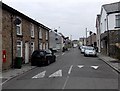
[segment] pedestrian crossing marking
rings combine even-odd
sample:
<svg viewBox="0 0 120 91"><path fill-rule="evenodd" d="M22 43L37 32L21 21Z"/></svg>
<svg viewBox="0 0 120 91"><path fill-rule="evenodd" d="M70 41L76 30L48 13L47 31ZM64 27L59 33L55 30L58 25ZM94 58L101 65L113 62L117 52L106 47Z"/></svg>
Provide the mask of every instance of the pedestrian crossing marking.
<svg viewBox="0 0 120 91"><path fill-rule="evenodd" d="M33 78L43 78L45 75L46 71L44 71L32 77Z"/></svg>
<svg viewBox="0 0 120 91"><path fill-rule="evenodd" d="M91 66L92 68L97 69L98 69L99 66Z"/></svg>
<svg viewBox="0 0 120 91"><path fill-rule="evenodd" d="M59 70L49 76L50 77L62 77L62 70Z"/></svg>
<svg viewBox="0 0 120 91"><path fill-rule="evenodd" d="M80 68L84 67L84 65L78 65L79 69Z"/></svg>

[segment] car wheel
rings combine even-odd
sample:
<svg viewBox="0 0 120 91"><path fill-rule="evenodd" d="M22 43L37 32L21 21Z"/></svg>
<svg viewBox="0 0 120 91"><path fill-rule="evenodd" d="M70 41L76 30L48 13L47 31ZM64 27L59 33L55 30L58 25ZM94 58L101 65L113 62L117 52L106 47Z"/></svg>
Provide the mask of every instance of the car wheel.
<svg viewBox="0 0 120 91"><path fill-rule="evenodd" d="M86 54L83 55L86 57Z"/></svg>
<svg viewBox="0 0 120 91"><path fill-rule="evenodd" d="M49 65L50 64L50 60L47 60L46 65Z"/></svg>

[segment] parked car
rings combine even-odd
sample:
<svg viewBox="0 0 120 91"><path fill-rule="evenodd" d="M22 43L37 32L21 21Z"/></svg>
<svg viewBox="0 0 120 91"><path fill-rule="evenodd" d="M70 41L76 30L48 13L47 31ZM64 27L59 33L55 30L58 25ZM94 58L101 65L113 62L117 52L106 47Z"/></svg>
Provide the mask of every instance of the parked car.
<svg viewBox="0 0 120 91"><path fill-rule="evenodd" d="M31 64L32 66L36 66L49 65L51 63L56 61L56 55L55 57L54 52L53 54L51 50L35 50L32 55L31 58Z"/></svg>
<svg viewBox="0 0 120 91"><path fill-rule="evenodd" d="M85 49L84 54L84 56L97 56L97 53L94 47L89 47L88 45Z"/></svg>
<svg viewBox="0 0 120 91"><path fill-rule="evenodd" d="M80 49L82 54L83 54L87 46L81 46Z"/></svg>

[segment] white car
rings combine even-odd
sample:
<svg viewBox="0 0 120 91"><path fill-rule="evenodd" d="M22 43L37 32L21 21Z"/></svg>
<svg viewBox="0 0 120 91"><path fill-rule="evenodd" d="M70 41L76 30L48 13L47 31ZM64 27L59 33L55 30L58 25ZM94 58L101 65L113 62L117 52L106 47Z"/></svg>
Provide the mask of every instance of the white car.
<svg viewBox="0 0 120 91"><path fill-rule="evenodd" d="M84 56L97 56L97 53L94 47L86 47L85 51L84 52Z"/></svg>
<svg viewBox="0 0 120 91"><path fill-rule="evenodd" d="M80 47L81 53L85 53L84 52L87 46L82 46Z"/></svg>

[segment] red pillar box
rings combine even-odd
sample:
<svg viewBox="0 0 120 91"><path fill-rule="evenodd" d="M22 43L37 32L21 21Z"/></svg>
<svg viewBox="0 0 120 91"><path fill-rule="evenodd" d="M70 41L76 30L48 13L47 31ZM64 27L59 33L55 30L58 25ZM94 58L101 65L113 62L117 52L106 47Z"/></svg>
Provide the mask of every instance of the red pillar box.
<svg viewBox="0 0 120 91"><path fill-rule="evenodd" d="M6 61L6 50L4 50L2 51L2 55L3 63L7 62Z"/></svg>

